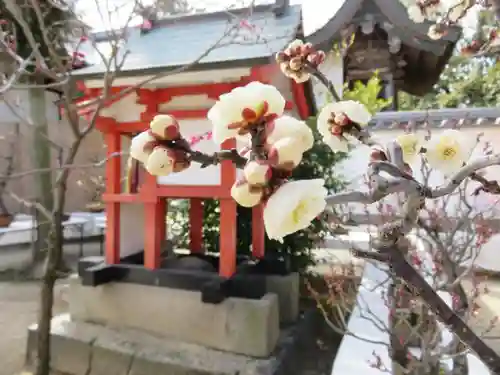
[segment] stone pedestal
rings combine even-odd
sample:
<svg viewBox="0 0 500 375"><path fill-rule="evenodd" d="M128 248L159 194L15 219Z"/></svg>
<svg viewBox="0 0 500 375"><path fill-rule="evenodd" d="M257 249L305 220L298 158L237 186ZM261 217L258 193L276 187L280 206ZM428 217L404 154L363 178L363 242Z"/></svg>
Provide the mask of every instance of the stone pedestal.
<svg viewBox="0 0 500 375"><path fill-rule="evenodd" d="M299 315L300 284L299 273L292 273L284 276L278 275L270 275L266 276L266 285L268 293L275 293L278 297L280 322L283 324L289 324L295 322Z"/></svg>
<svg viewBox="0 0 500 375"><path fill-rule="evenodd" d="M187 343L173 339L161 338L143 331L123 328L115 329L96 324L72 320L69 314L59 315L52 320L51 331L51 370L53 374L78 375L226 375L290 375L302 359L300 355L300 344L309 339L310 333L319 315L311 312L301 316L296 323L281 331L273 354L266 358L257 358L208 348L201 345ZM32 370L36 349L37 325L29 327L27 354L27 369Z"/></svg>
<svg viewBox="0 0 500 375"><path fill-rule="evenodd" d="M78 277L72 277L70 282L69 297L69 307L71 319L75 321L94 323L117 329L125 328L136 329L156 335L189 343L199 344L207 347L257 357L267 357L274 349L278 339L280 323L278 297L273 293L268 293L260 300L229 298L218 304L207 304L202 302L200 292L124 283L111 283L95 287L82 286Z"/></svg>

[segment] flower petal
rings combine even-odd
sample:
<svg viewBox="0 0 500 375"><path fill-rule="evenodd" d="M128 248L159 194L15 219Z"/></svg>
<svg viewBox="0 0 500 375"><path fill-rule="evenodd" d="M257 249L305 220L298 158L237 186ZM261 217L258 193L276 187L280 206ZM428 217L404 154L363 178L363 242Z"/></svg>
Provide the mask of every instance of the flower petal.
<svg viewBox="0 0 500 375"><path fill-rule="evenodd" d="M273 144L283 138L290 137L297 141L298 146L301 148L301 152L304 152L312 148L314 143L314 136L312 131L308 125L304 122L287 115L283 115L269 124L270 128L269 134L267 136L266 140L268 144Z"/></svg>
<svg viewBox="0 0 500 375"><path fill-rule="evenodd" d="M331 149L332 151L337 152L345 152L345 153L349 152L349 143L346 138L337 136L330 134L323 138L323 142L328 145Z"/></svg>
<svg viewBox="0 0 500 375"><path fill-rule="evenodd" d="M285 100L278 90L274 86L263 84L259 82L252 82L245 86L235 88L231 92L221 95L218 100L207 113L207 118L212 122L213 128L213 138L215 142L222 143L224 140L236 137L238 133L238 128L229 128L234 125L243 124L247 121L245 114L249 113L255 113L256 115L277 117L283 114L285 106Z"/></svg>
<svg viewBox="0 0 500 375"><path fill-rule="evenodd" d="M150 154L152 150L147 148L147 145L155 141L155 139L149 131L146 131L139 134L132 138L130 148L130 156L135 159L143 163L145 163Z"/></svg>
<svg viewBox="0 0 500 375"><path fill-rule="evenodd" d="M276 191L269 199L264 210L264 223L267 234L269 238L282 241L283 237L308 227L313 220L325 210L327 191L324 187L324 180L320 179L313 180L302 180L287 182Z"/></svg>

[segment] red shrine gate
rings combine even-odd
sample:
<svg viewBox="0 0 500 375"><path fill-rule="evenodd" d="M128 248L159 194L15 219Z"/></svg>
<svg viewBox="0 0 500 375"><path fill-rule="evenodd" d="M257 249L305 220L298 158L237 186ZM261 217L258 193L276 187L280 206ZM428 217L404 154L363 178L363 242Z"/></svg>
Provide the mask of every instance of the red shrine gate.
<svg viewBox="0 0 500 375"><path fill-rule="evenodd" d="M161 247L166 236L165 227L167 200L171 198L186 198L190 200L189 218L190 226L190 252L195 253L203 251L202 227L203 223L203 200L209 198L220 199L220 246L219 275L226 277L232 276L236 270L237 240L237 204L229 194L236 177L236 170L231 161L222 161L221 166L221 177L219 185L160 185L155 177L143 171L143 178L137 191L122 192L121 177L122 158L116 155L122 151L122 136L132 136L149 128L149 123L155 115L161 113L160 104L169 103L174 97L190 95L207 95L209 99L217 100L221 94L254 81L268 83L276 68L275 64L252 68L250 74L235 82L191 85L163 88L140 88L135 90L138 98L138 103L145 106L139 121L129 122L119 122L111 117L99 117L96 122L96 127L103 133L109 159L106 166L106 193L102 196L105 203L107 223L105 235L105 257L107 265L120 264L120 214L121 204L144 204L144 266L149 269L159 269L161 260ZM265 233L262 216L262 206L253 208L252 223L252 254L259 259L264 256ZM304 95L304 86L290 80L294 103L287 101L286 110L295 108L302 119L307 119L310 110ZM178 120L193 119L205 119L209 108L200 109L168 110L169 114L175 116ZM86 89L86 96L80 100L85 101L101 95L102 88ZM222 150L236 148L236 140L228 140L221 145ZM118 94L127 87L112 87L111 96ZM109 100L108 107L118 100ZM138 169L133 173L138 177Z"/></svg>

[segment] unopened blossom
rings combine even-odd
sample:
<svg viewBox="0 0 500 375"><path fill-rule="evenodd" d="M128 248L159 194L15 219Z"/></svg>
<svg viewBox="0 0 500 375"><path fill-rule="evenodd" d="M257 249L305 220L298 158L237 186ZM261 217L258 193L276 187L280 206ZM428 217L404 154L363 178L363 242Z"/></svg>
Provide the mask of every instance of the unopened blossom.
<svg viewBox="0 0 500 375"><path fill-rule="evenodd" d="M156 142L156 140L150 131L146 131L139 134L132 138L130 148L130 156L135 159L143 163L145 163L147 159L151 153Z"/></svg>
<svg viewBox="0 0 500 375"><path fill-rule="evenodd" d="M348 100L327 104L320 112L317 121L317 127L319 132L322 136L325 143L334 151L348 152L348 142L346 136L353 127L358 126L364 126L370 122L372 115L364 105L356 101Z"/></svg>
<svg viewBox="0 0 500 375"><path fill-rule="evenodd" d="M231 189L231 197L240 205L247 208L253 207L257 205L261 202L263 195L263 189L260 187L251 185L245 179L240 179L234 183Z"/></svg>
<svg viewBox="0 0 500 375"><path fill-rule="evenodd" d="M397 137L396 141L401 148L403 155L403 159L405 163L412 164L416 159L421 149L421 138L413 133L407 133Z"/></svg>
<svg viewBox="0 0 500 375"><path fill-rule="evenodd" d="M280 187L271 195L266 204L263 215L265 229L268 237L282 242L284 237L295 232L305 229L310 225L313 220L325 210L327 191L324 186L325 183L323 179L313 179L311 180L305 180L291 181L286 183Z"/></svg>
<svg viewBox="0 0 500 375"><path fill-rule="evenodd" d="M278 90L273 86L254 81L243 87L238 87L227 93L220 96L219 99L209 111L207 115L213 126L213 138L215 142L220 143L228 139L247 134L252 127L271 121L282 115L284 111L286 101Z"/></svg>
<svg viewBox="0 0 500 375"><path fill-rule="evenodd" d="M314 141L314 136L310 127L303 121L299 120L287 115L284 115L270 122L266 126L266 142L269 144L273 144L279 140L285 138L292 138L296 141L302 152L307 151L313 147Z"/></svg>
<svg viewBox="0 0 500 375"><path fill-rule="evenodd" d="M247 163L243 169L243 173L246 181L252 185L263 185L267 183L271 177L272 173L271 167L266 161L256 160L252 160Z"/></svg>
<svg viewBox="0 0 500 375"><path fill-rule="evenodd" d="M324 62L326 54L322 51L316 51L311 43L305 43L298 39L296 39L288 45L286 49L280 52L276 56L276 60L283 74L298 83L303 83L309 80L311 76L309 68L316 68Z"/></svg>
<svg viewBox="0 0 500 375"><path fill-rule="evenodd" d="M144 164L145 168L151 175L158 176L167 176L174 171L175 160L171 152L168 148L161 146L156 146L153 150L149 156Z"/></svg>
<svg viewBox="0 0 500 375"><path fill-rule="evenodd" d="M268 153L268 159L270 163L274 166L284 169L290 170L294 168L299 165L302 160L303 154L299 143L293 138L286 137L279 140L273 144Z"/></svg>
<svg viewBox="0 0 500 375"><path fill-rule="evenodd" d="M174 117L167 114L161 114L154 117L150 124L151 133L155 136L161 139L172 140L178 139L180 135L180 131L178 122Z"/></svg>
<svg viewBox="0 0 500 375"><path fill-rule="evenodd" d="M425 156L428 163L431 167L447 175L455 173L468 161L474 147L474 141L470 140L462 133L458 130L454 129L449 129L442 132L441 134L433 136L425 146Z"/></svg>

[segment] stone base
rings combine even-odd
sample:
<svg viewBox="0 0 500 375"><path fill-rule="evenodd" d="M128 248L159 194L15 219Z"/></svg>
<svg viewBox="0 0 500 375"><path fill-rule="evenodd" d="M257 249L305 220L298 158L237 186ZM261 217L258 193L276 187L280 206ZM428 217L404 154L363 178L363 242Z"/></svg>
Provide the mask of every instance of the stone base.
<svg viewBox="0 0 500 375"><path fill-rule="evenodd" d="M163 337L216 349L257 357L267 357L274 349L278 340L280 323L278 298L276 294L269 293L259 300L252 299L228 298L219 304L206 304L201 301L201 292L116 282L95 287L83 286L78 277L71 277L69 289L69 312L72 320L100 324L107 327L136 329ZM286 305L290 309L290 302Z"/></svg>
<svg viewBox="0 0 500 375"><path fill-rule="evenodd" d="M278 343L271 357L261 359L220 351L197 345L157 337L138 330L126 329L114 329L95 324L72 321L67 313L52 319L51 336L51 368L54 373L63 373L67 375L207 375L283 375L292 373L300 351L299 343L308 335L314 323L315 314L307 313L302 316L295 325L281 331ZM36 350L37 325L29 327L27 354L27 366L29 370L33 366ZM209 318L206 323L211 323Z"/></svg>

